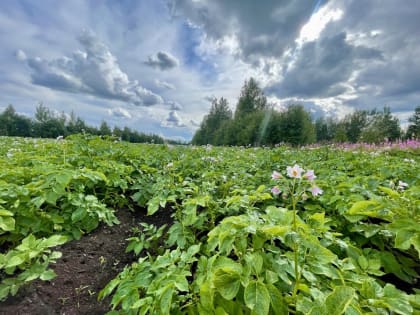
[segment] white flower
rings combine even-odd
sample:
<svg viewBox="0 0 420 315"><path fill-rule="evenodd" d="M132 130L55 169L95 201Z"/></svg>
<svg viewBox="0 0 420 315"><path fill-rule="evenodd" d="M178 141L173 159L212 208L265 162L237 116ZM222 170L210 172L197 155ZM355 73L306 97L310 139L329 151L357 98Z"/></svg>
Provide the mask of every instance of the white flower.
<svg viewBox="0 0 420 315"><path fill-rule="evenodd" d="M301 169L299 165L296 164L292 167L288 166L287 169L287 175L292 178L301 178L301 175L304 170L302 168Z"/></svg>
<svg viewBox="0 0 420 315"><path fill-rule="evenodd" d="M402 191L406 189L408 186L408 184L400 180L398 181L398 185L397 189Z"/></svg>

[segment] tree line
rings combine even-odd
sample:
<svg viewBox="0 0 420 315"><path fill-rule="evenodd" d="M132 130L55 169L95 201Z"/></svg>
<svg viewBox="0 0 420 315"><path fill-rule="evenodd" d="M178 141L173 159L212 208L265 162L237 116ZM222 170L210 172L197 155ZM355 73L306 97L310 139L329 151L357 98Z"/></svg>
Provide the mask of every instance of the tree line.
<svg viewBox="0 0 420 315"><path fill-rule="evenodd" d="M415 109L415 113L409 119L410 125L405 133L401 130L399 120L391 114L390 108L385 106L382 111L376 110L357 110L340 120L329 117L321 117L313 120L309 112L305 110L303 106L298 104L291 104L283 111L276 111L273 105L269 104L266 97L255 79L251 78L244 83L234 113L230 108L226 98L214 99L209 112L204 118L192 139L192 143L198 145L206 144L221 145L275 145L281 143L286 143L292 145L303 145L318 142L357 142L378 143L386 141L393 141L403 138L420 138L420 105Z"/></svg>
<svg viewBox="0 0 420 315"><path fill-rule="evenodd" d="M136 143L163 143L168 141L157 135L151 134L140 133L127 127L122 128L116 127L112 128L103 120L99 127L90 126L73 112L68 116L63 112L59 114L51 110L42 104L36 107L35 117L31 118L17 113L11 104L0 114L0 136L13 136L43 138L56 138L60 136L66 136L79 133L86 133L94 135L109 136L114 136L122 139L120 140Z"/></svg>

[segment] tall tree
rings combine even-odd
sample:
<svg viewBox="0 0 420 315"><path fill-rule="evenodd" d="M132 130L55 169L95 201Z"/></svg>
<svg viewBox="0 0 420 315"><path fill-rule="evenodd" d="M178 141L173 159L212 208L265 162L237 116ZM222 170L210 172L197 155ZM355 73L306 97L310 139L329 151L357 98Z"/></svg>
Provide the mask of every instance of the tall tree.
<svg viewBox="0 0 420 315"><path fill-rule="evenodd" d="M235 119L241 116L255 112L255 111L264 110L267 108L267 100L257 82L254 78L250 78L247 82L246 80L242 88L241 92L236 109L235 114Z"/></svg>
<svg viewBox="0 0 420 315"><path fill-rule="evenodd" d="M214 99L209 113L204 118L201 124L199 129L195 134L193 138L192 143L197 144L222 144L222 143L216 143L216 140L218 140L217 142L222 138L221 131L221 127L228 121L232 119L232 112L229 107L226 99L222 97L218 100Z"/></svg>
<svg viewBox="0 0 420 315"><path fill-rule="evenodd" d="M306 111L302 105L290 105L287 109L283 114L282 124L280 133L281 137L281 142L286 142L293 145L302 145L311 143L315 141L315 129L311 119L310 114Z"/></svg>
<svg viewBox="0 0 420 315"><path fill-rule="evenodd" d="M411 138L420 139L420 106L417 106L413 114L408 120L410 124L408 127L407 132L406 134L408 138Z"/></svg>
<svg viewBox="0 0 420 315"><path fill-rule="evenodd" d="M102 135L106 135L110 136L112 133L111 129L108 125L106 121L102 120L101 124L99 128L99 133Z"/></svg>
<svg viewBox="0 0 420 315"><path fill-rule="evenodd" d="M41 103L37 106L35 114L34 133L34 137L51 138L55 138L61 135L66 135L66 126L65 128L66 121L64 113L62 115L58 115L45 106Z"/></svg>
<svg viewBox="0 0 420 315"><path fill-rule="evenodd" d="M337 128L337 123L334 119L330 117L326 118L325 117L321 117L317 119L316 118L315 125L316 141L319 142L328 142L333 140L334 139Z"/></svg>
<svg viewBox="0 0 420 315"><path fill-rule="evenodd" d="M379 143L387 140L390 141L394 141L401 137L401 131L399 121L396 117L391 114L389 107L385 106L382 112L374 110L368 116L368 120L367 127L363 131L361 135L361 139L366 142L373 143Z"/></svg>
<svg viewBox="0 0 420 315"><path fill-rule="evenodd" d="M365 129L368 123L368 111L364 110L357 110L352 113L348 115L345 116L343 121L346 133L346 137L348 141L354 143L358 142L363 130Z"/></svg>
<svg viewBox="0 0 420 315"><path fill-rule="evenodd" d="M0 135L9 136L23 136L27 137L31 135L32 124L30 119L22 115L17 114L13 106L9 104L6 109L0 114Z"/></svg>
<svg viewBox="0 0 420 315"><path fill-rule="evenodd" d="M84 120L79 117L72 111L70 114L70 117L66 125L66 135L70 134L74 134L81 133L85 132L88 128Z"/></svg>

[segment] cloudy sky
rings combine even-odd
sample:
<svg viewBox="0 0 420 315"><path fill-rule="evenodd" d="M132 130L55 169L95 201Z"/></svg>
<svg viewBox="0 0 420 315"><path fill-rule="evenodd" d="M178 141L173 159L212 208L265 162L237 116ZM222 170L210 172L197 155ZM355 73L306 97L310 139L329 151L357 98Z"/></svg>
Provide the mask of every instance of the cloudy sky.
<svg viewBox="0 0 420 315"><path fill-rule="evenodd" d="M73 111L91 125L99 125L103 119L113 126L127 126L140 131L154 133L170 138L189 140L209 108L213 97L225 97L234 109L244 81L252 76L257 79L271 102L280 110L291 103L301 103L316 116L321 114L342 116L356 109L380 109L387 104L403 124L420 103L420 0L395 1L389 0L292 0L90 0L59 1L55 0L0 0L0 111L11 103L19 113L32 116L39 102L56 111L69 113Z"/></svg>

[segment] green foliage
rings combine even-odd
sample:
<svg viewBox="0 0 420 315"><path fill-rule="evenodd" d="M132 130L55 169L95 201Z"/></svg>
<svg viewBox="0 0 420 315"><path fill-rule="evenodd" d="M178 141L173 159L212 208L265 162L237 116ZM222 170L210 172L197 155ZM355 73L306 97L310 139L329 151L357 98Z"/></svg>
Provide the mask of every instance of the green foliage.
<svg viewBox="0 0 420 315"><path fill-rule="evenodd" d="M282 118L281 129L280 133L278 138L279 142L285 142L292 145L302 145L311 143L315 141L315 131L309 113L304 110L303 106L299 105L290 105L287 109Z"/></svg>
<svg viewBox="0 0 420 315"><path fill-rule="evenodd" d="M0 135L9 136L21 136L23 137L31 135L31 127L32 127L30 119L26 117L17 114L15 110L12 105L8 105L6 109L0 114Z"/></svg>
<svg viewBox="0 0 420 315"><path fill-rule="evenodd" d="M315 120L315 125L316 141L319 143L327 142L331 142L334 138L336 134L337 126L337 122L335 122L331 117L329 118L321 117Z"/></svg>
<svg viewBox="0 0 420 315"><path fill-rule="evenodd" d="M57 251L53 251L49 248L65 243L68 239L64 236L58 235L53 235L48 238L36 239L34 235L30 234L25 237L17 247L8 251L7 254L0 254L0 271L3 275L0 285L0 301L5 299L9 295L15 295L20 287L26 283L35 279L50 280L55 277L55 272L47 267L51 263L55 263L57 259L61 257L61 253Z"/></svg>
<svg viewBox="0 0 420 315"><path fill-rule="evenodd" d="M189 147L145 144L137 145L86 135L70 136L62 141L0 137L0 199L0 244L4 250L0 257L2 280L0 291L2 298L15 293L20 286L36 278L47 280L54 276L47 266L59 257L52 247L92 231L99 223L118 224L113 209L129 209L151 214L172 216L173 224L167 227L140 225L128 240L127 250L139 256L101 291L100 297L111 296L112 314L415 314L420 311L419 294L414 288L419 278L419 237L420 163L416 150L371 152L360 150L340 150L333 147L309 148L280 147L275 149L253 148ZM286 166L296 164L305 165L306 172L295 170Z"/></svg>
<svg viewBox="0 0 420 315"><path fill-rule="evenodd" d="M343 120L343 124L345 129L346 135L347 140L352 143L355 143L359 141L363 130L367 127L368 123L368 111L362 110L357 110L352 113L347 115Z"/></svg>
<svg viewBox="0 0 420 315"><path fill-rule="evenodd" d="M138 256L144 249L149 251L154 250L159 250L159 242L164 232L166 225L164 225L159 228L153 225L149 225L146 223L140 223L141 227L141 230L136 228L132 230L134 234L138 236L133 236L127 239L129 242L125 252L133 251Z"/></svg>

